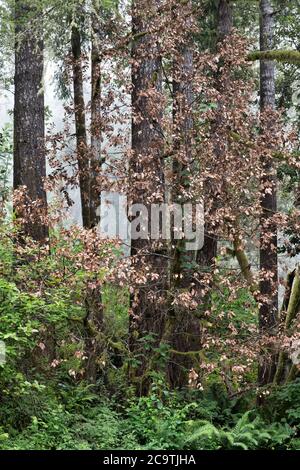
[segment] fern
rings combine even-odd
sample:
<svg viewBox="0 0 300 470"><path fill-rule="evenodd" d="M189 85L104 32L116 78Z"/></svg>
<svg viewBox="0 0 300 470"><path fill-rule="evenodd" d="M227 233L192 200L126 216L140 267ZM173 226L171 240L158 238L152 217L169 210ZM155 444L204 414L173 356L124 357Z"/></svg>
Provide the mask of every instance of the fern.
<svg viewBox="0 0 300 470"><path fill-rule="evenodd" d="M277 424L267 426L259 417L252 419L253 411L249 411L242 415L234 427L230 430L223 428L218 429L215 425L210 422L204 420L187 423L187 431L188 435L183 442L183 447L187 449L198 450L203 450L222 449L226 450L235 449L249 450L267 448L281 445L293 434L293 430L289 426Z"/></svg>
<svg viewBox="0 0 300 470"><path fill-rule="evenodd" d="M197 449L201 450L206 449L220 449L220 431L211 423L207 421L201 420L202 421L189 422L188 424L189 430L193 432L184 440L183 444L183 448L192 449Z"/></svg>

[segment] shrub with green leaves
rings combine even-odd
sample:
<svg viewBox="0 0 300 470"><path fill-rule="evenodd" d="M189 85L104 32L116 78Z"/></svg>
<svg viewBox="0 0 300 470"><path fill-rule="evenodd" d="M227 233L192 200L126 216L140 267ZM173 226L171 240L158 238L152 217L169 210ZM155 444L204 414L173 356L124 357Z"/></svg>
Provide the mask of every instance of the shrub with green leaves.
<svg viewBox="0 0 300 470"><path fill-rule="evenodd" d="M187 436L183 442L183 448L193 450L230 450L237 449L244 450L265 449L269 448L273 449L284 445L293 434L293 430L287 425L282 425L278 424L268 425L263 422L261 418L257 416L253 419L253 411L248 411L239 419L234 427L230 429L225 427L221 428L217 428L213 423L206 421L191 421L187 423Z"/></svg>

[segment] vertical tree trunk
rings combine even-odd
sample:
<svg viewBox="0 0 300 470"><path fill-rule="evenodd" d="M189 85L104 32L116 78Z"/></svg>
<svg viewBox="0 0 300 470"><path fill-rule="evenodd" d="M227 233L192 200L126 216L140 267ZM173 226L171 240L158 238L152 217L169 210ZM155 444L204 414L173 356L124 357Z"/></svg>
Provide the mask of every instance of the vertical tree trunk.
<svg viewBox="0 0 300 470"><path fill-rule="evenodd" d="M83 84L83 79L81 40L81 34L76 26L72 26L71 38L72 56L75 117L77 152L79 175L79 182L81 198L83 227L87 229L95 228L98 222L98 211L100 207L100 190L97 183L97 175L100 169L101 149L101 131L99 125L101 86L99 39L96 31L95 18L93 18L93 31L91 65L92 77L91 120L91 150L89 151L87 143L86 117ZM87 285L86 302L86 316L84 322L86 333L86 346L88 358L86 369L86 376L88 381L94 383L97 377L97 358L103 346L100 340L101 336L100 332L103 328L103 310L101 289L96 278L91 286Z"/></svg>
<svg viewBox="0 0 300 470"><path fill-rule="evenodd" d="M100 21L100 9L99 2L95 1L94 4L95 11L92 15L92 40L91 63L91 146L90 179L90 223L91 227L95 227L98 223L100 219L100 205L101 189L97 181L97 175L99 175L104 160L101 156L101 143L102 133L101 110L101 49L102 31L99 29L103 26Z"/></svg>
<svg viewBox="0 0 300 470"><path fill-rule="evenodd" d="M85 105L83 87L82 53L81 50L81 35L79 30L76 26L72 26L71 37L72 60L73 76L74 108L75 115L76 141L79 176L79 183L81 199L83 227L87 229L91 228L90 205L90 169L87 145L86 117L85 112Z"/></svg>
<svg viewBox="0 0 300 470"><path fill-rule="evenodd" d="M214 260L217 255L217 238L214 232L214 228L209 222L205 222L205 231L203 248L197 252L197 262L201 270L208 273L213 270ZM226 39L231 33L233 26L232 9L230 0L219 0L217 12L217 44ZM216 128L223 125L224 118L222 114L222 109L219 110L216 120L214 124ZM206 186L205 194L211 199L213 199L213 195L211 189L211 183L209 182ZM215 205L213 201L211 201L211 206L208 210L207 219L211 213L212 217L215 210ZM218 82L218 77L221 73L217 71L216 81ZM218 147L215 152L219 152ZM219 158L222 158L221 154Z"/></svg>
<svg viewBox="0 0 300 470"><path fill-rule="evenodd" d="M132 7L132 33L133 37L132 54L133 63L132 68L132 149L133 153L130 163L131 192L130 197L131 202L135 204L142 204L148 209L149 219L148 229L151 225L151 216L150 203L158 204L164 201L163 166L162 161L163 145L161 127L162 76L161 71L161 60L156 42L151 33L143 34L156 18L158 0L134 0ZM165 258L161 256L158 247L149 239L132 239L131 244L132 265L137 277L145 277L141 283L137 280L133 282L131 298L130 331L130 348L133 355L138 355L140 365L131 371L131 380L137 382L139 393L146 393L149 385L149 380L147 367L151 358L151 349L159 343L164 321L164 308L160 300L163 296L165 272ZM147 349L143 345L143 338L148 342Z"/></svg>
<svg viewBox="0 0 300 470"><path fill-rule="evenodd" d="M233 25L232 9L230 4L232 0L219 0L218 6L217 21L217 36L219 41L224 40L230 33L232 29Z"/></svg>
<svg viewBox="0 0 300 470"><path fill-rule="evenodd" d="M189 15L187 16L185 34L178 41L173 61L173 175L172 202L181 205L188 201L183 201L183 193L188 192L189 182L189 169L192 164L193 124L193 76L194 72L193 57L193 43L191 39L191 28ZM169 318L167 332L169 343L174 352L171 356L168 366L168 377L172 387L182 387L188 385L188 372L194 362L192 352L200 350L200 326L199 321L194 312L173 304L173 297L185 290L189 291L192 280L192 270L186 268L187 263L194 259L194 253L186 251L186 243L184 238L180 240L172 240L171 261L171 271L170 275L171 285L171 306L169 310ZM182 10L174 8L174 15L182 14ZM191 5L189 1L186 7L190 9ZM192 354L183 354L188 352Z"/></svg>
<svg viewBox="0 0 300 470"><path fill-rule="evenodd" d="M174 62L173 79L173 86L174 104L173 108L174 130L174 144L176 157L174 159L173 171L177 179L176 184L177 194L173 194L174 202L182 202L182 195L188 187L187 168L191 162L193 123L192 112L193 92L192 88L193 66L193 47L189 33L190 22L187 18L186 31L186 36L176 52L177 57ZM183 309L173 308L170 313L173 318L173 327L171 323L172 347L176 352L171 358L168 372L170 381L173 386L181 387L188 384L187 372L192 366L194 362L193 352L201 349L199 319L193 313ZM185 242L183 240L171 243L176 246L173 255L174 261L170 275L176 279L173 288L175 292L184 289L188 290L191 282L191 274L184 267L189 260L189 255L184 248ZM196 259L201 271L212 271L214 258L217 254L217 239L209 223L207 223L205 229L204 247L196 253ZM232 12L229 0L219 0L217 15L217 34L218 42L223 40L230 34L232 27ZM223 118L221 109L215 126L222 125ZM189 1L186 6L191 6ZM203 299L205 304L207 299ZM179 195L180 199L176 200Z"/></svg>
<svg viewBox="0 0 300 470"><path fill-rule="evenodd" d="M14 117L14 162L13 185L15 190L25 185L27 189L27 201L28 207L34 202L41 212L46 216L47 200L43 181L46 175L46 170L44 118L44 97L42 81L43 75L43 42L39 36L38 32L34 32L30 29L29 20L34 11L27 0L15 0L15 32L16 36L15 49L15 74L14 78L15 92ZM48 229L40 218L24 223L23 228L25 234L38 241L44 241L48 236Z"/></svg>
<svg viewBox="0 0 300 470"><path fill-rule="evenodd" d="M275 225L271 220L277 210L277 201L276 180L275 171L272 162L269 158L265 158L263 162L263 175L261 181L262 190L261 199L262 214L260 223L261 227L260 238L260 267L261 273L268 273L272 275L272 279L269 277L261 280L260 285L260 293L263 298L267 298L267 300L262 300L259 312L259 327L262 334L271 334L277 322L278 308L278 290L277 229ZM260 104L261 112L266 112L274 110L275 106L275 69L274 62L262 60L260 63ZM272 49L274 42L274 30L273 10L270 0L260 0L260 49L263 51ZM259 382L262 386L272 381L275 373L275 365L274 358L264 359L259 368ZM267 124L270 130L272 129L272 116ZM269 192L264 191L267 187L272 190Z"/></svg>

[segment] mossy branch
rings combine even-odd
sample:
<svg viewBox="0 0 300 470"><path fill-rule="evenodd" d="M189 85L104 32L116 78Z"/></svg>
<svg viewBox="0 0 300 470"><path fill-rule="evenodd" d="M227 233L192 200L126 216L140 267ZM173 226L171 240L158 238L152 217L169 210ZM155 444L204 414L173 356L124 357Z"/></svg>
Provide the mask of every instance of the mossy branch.
<svg viewBox="0 0 300 470"><path fill-rule="evenodd" d="M249 261L246 253L238 238L236 237L235 236L234 243L234 253L240 266L241 272L245 279L246 280L251 292L254 293L257 289L258 286L256 284L251 269L251 265Z"/></svg>
<svg viewBox="0 0 300 470"><path fill-rule="evenodd" d="M249 61L264 60L268 60L291 64L300 65L300 51L292 50L270 50L268 51L254 51L248 54L247 59Z"/></svg>
<svg viewBox="0 0 300 470"><path fill-rule="evenodd" d="M299 268L297 268L294 273L294 276L292 281L292 285L290 290L288 306L287 308L285 322L285 332L288 333L288 331L299 310L300 304L300 275ZM280 385L288 356L283 350L279 355L278 363L276 373L274 379L275 384ZM295 368L294 364L291 368L287 381L295 374ZM288 280L291 280L291 275L289 275ZM285 299L285 304L287 299ZM285 305L282 307L285 308Z"/></svg>
<svg viewBox="0 0 300 470"><path fill-rule="evenodd" d="M295 275L292 287L287 313L286 317L285 326L285 327L287 331L290 327L292 322L296 316L298 312L300 303L300 277L299 268L295 271Z"/></svg>

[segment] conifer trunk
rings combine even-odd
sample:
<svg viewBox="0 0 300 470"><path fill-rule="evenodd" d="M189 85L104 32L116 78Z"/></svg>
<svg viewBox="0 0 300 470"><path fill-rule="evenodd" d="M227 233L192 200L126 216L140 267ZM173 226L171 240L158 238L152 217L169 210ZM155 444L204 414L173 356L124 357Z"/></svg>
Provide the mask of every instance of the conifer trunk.
<svg viewBox="0 0 300 470"><path fill-rule="evenodd" d="M217 242L217 238L214 232L214 228L209 223L205 222L205 227L204 244L202 249L197 252L197 262L201 270L208 272L212 271L215 258L216 258L218 245ZM230 0L219 0L217 12L217 44L223 41L231 33L233 26L232 8ZM209 184L205 192L209 195L210 189ZM214 211L214 204L211 209L212 214ZM215 124L219 126L219 123Z"/></svg>
<svg viewBox="0 0 300 470"><path fill-rule="evenodd" d="M148 229L151 225L150 203L160 204L164 201L163 161L162 163L163 143L161 128L162 113L160 107L162 88L161 60L157 44L152 35L144 33L151 24L151 17L155 20L159 0L135 0L132 5L132 33L133 37L132 50L133 65L132 70L132 157L129 165L131 193L129 197L130 202L134 204L142 204L147 207L149 216ZM129 328L129 345L132 355L139 357L140 364L130 371L130 378L137 386L138 393L146 393L149 386L148 368L153 348L158 345L162 333L165 316L164 307L160 300L164 297L166 260L155 243L149 239L131 239L131 252L132 268L137 275L144 273L145 277L143 282L139 284L134 281L132 286ZM143 337L147 344L143 347Z"/></svg>
<svg viewBox="0 0 300 470"><path fill-rule="evenodd" d="M47 205L46 191L44 189L44 179L46 175L46 169L44 117L43 66L43 42L38 31L32 31L28 26L30 18L34 13L34 9L27 0L16 0L15 5L15 72L14 79L15 93L14 116L14 159L13 186L15 190L25 185L27 192L26 204L30 207L34 203L42 214L46 215ZM38 217L33 220L24 223L22 229L25 234L40 242L44 241L48 236L48 229L43 220ZM18 214L22 217L22 213Z"/></svg>
<svg viewBox="0 0 300 470"><path fill-rule="evenodd" d="M191 171L192 161L193 127L193 78L194 70L193 47L190 31L190 23L189 18L186 22L186 34L179 40L173 61L173 181L172 202L180 205L191 202L183 200L183 195L189 186L189 171ZM168 366L168 375L171 386L180 388L188 385L188 372L192 367L194 362L192 352L200 350L200 322L193 311L189 312L186 308L174 305L173 297L185 290L189 291L192 280L192 270L186 268L186 264L194 259L194 253L186 251L186 242L184 238L180 240L172 240L170 281L171 287L171 304L168 317L168 340L173 351ZM174 10L174 14L182 13ZM191 6L189 1L186 6ZM192 354L183 354L189 352Z"/></svg>
<svg viewBox="0 0 300 470"><path fill-rule="evenodd" d="M83 87L82 53L81 48L81 35L77 26L72 26L71 39L72 58L73 78L74 106L75 120L77 156L79 175L79 183L82 211L82 217L83 227L87 229L91 228L90 207L90 173L88 152L87 145L86 117L85 112L85 105Z"/></svg>
<svg viewBox="0 0 300 470"><path fill-rule="evenodd" d="M91 227L95 227L99 223L100 217L101 189L97 180L97 176L101 172L101 167L104 162L101 153L102 125L101 116L101 61L102 32L100 29L103 25L99 18L102 13L99 4L99 2L95 1L94 9L96 10L92 16L92 39L91 62L91 151L90 174L90 223Z"/></svg>
<svg viewBox="0 0 300 470"><path fill-rule="evenodd" d="M232 8L230 4L232 0L219 0L218 9L218 17L217 26L218 40L220 41L226 38L230 33L232 29L233 25Z"/></svg>
<svg viewBox="0 0 300 470"><path fill-rule="evenodd" d="M277 210L277 202L276 179L275 170L271 159L266 157L262 163L263 167L263 174L261 180L262 193L261 196L261 205L262 213L260 223L261 228L260 235L260 269L261 273L271 273L273 279L268 278L262 279L260 283L260 295L268 300L262 301L259 311L259 327L262 334L272 334L277 322L278 308L278 287L277 230L275 224L271 220ZM260 63L260 104L261 112L270 112L275 109L275 69L274 62L262 60ZM260 0L260 50L272 50L274 39L274 30L273 9L269 0ZM259 381L260 385L264 385L273 381L275 370L275 358L273 356L263 360L259 368ZM269 132L272 131L272 117L267 124ZM263 189L267 187L272 189L267 192Z"/></svg>
<svg viewBox="0 0 300 470"><path fill-rule="evenodd" d="M98 212L100 208L100 190L97 183L97 176L100 167L101 149L101 131L99 124L101 89L100 58L99 41L95 31L93 35L91 64L92 76L91 121L91 150L88 149L87 140L86 117L84 94L84 81L82 63L81 34L77 27L73 25L71 36L74 100L75 123L76 129L76 141L79 176L79 183L81 199L83 228L88 229L96 228L98 221ZM97 378L97 358L101 353L103 345L101 340L104 320L103 315L102 293L96 277L91 286L87 286L85 306L86 306L86 315L84 322L86 333L86 346L88 358L86 368L86 379L93 384ZM95 28L94 21L91 28Z"/></svg>

